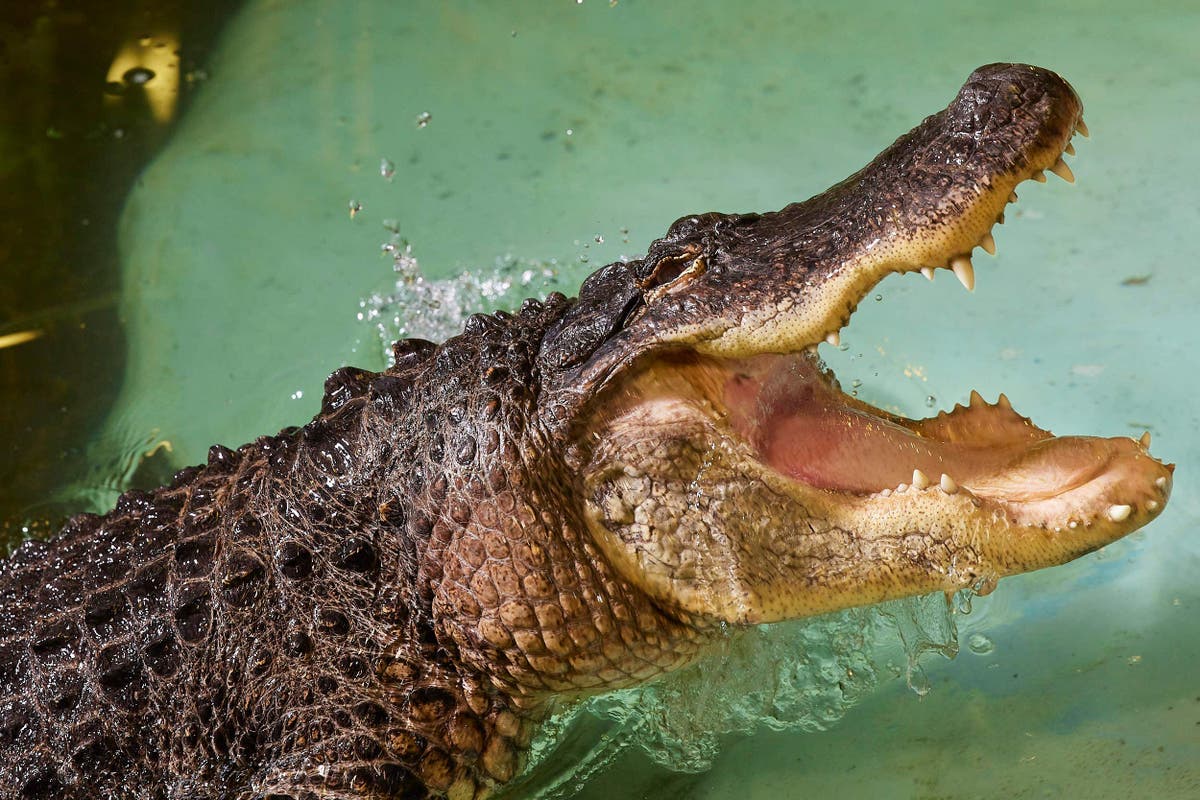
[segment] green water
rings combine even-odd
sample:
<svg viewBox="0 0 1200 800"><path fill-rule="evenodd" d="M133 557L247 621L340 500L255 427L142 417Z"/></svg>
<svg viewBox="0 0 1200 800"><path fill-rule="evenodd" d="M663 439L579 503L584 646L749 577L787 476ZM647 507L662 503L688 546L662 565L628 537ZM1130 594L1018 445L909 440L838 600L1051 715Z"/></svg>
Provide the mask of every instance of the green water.
<svg viewBox="0 0 1200 800"><path fill-rule="evenodd" d="M1070 80L1083 98L1093 138L1077 142L1076 184L1026 185L997 238L999 255L976 259L978 291L968 296L952 279L888 278L844 333L845 350L826 354L845 385L859 379L861 396L919 417L964 400L972 387L991 398L1004 389L1018 409L1059 433L1139 434L1150 428L1158 457L1179 463L1171 506L1151 528L1067 567L1009 580L957 622L964 647L956 660L924 659L931 690L922 699L882 670L876 687L823 732L761 730L726 737L711 769L689 774L670 771L632 747L578 790L578 797L779 798L1200 797L1200 550L1194 529L1200 514L1196 300L1200 295L1192 238L1200 219L1195 131L1200 121L1200 11L1191 3L924 4L907 11L889 3L641 2L445 3L250 2L228 26L187 117L128 197L119 227L127 369L117 406L91 447L97 469L108 469L116 455L168 442L174 464L198 462L213 441L234 445L309 417L318 406L321 379L339 364L384 365L377 324L391 325L392 260L380 251L397 227L428 275L453 292L461 270L513 279L534 270L527 292L550 284L569 292L591 269L624 255L635 256L675 218L689 212L771 209L815 193L856 169L925 115L943 107L972 68L991 61L1025 61L1053 68ZM521 292L468 291L477 303L511 304ZM783 638L764 642L764 652L778 655ZM433 322L454 322L442 307Z"/></svg>

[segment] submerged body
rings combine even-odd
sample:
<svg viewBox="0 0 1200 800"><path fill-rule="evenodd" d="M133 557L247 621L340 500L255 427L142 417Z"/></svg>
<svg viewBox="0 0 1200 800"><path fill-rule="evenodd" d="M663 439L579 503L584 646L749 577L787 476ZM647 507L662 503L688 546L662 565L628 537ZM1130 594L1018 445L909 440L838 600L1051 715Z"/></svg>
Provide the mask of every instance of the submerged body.
<svg viewBox="0 0 1200 800"><path fill-rule="evenodd" d="M1146 524L1166 503L1172 470L1147 454L1148 441L1051 436L1014 412L1003 397L922 421L899 418L847 397L815 358L816 344L834 340L865 292L891 272L949 268L970 287L972 247L992 248L990 232L1017 183L1050 170L1071 176L1060 156L1082 122L1080 101L1058 75L1023 65L990 65L974 72L952 104L905 135L859 173L809 201L764 216L708 214L683 218L638 261L608 265L586 280L577 299L528 300L519 313L472 317L463 334L438 345L412 340L396 343L394 366L379 375L346 367L329 377L321 412L310 423L232 450L214 446L206 465L182 471L168 488L125 494L110 514L76 516L52 543L27 543L0 566L0 797L472 798L485 796L519 772L524 749L551 700L633 685L700 658L723 624L769 622L929 591L991 587L1001 576L1066 562Z"/></svg>

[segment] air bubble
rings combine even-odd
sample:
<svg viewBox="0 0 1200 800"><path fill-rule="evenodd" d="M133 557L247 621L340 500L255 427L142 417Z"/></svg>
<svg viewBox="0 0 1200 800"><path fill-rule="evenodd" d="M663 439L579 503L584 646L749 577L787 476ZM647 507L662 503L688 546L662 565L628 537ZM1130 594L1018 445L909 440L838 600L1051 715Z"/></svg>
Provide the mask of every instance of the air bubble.
<svg viewBox="0 0 1200 800"><path fill-rule="evenodd" d="M968 647L972 653L979 655L985 655L993 652L995 648L993 641L983 633L971 633L967 640Z"/></svg>
<svg viewBox="0 0 1200 800"><path fill-rule="evenodd" d="M427 111L420 113L416 118L416 124L418 129L422 129L428 126L432 119L432 114Z"/></svg>
<svg viewBox="0 0 1200 800"><path fill-rule="evenodd" d="M936 403L936 397L932 395L928 395L925 400L926 407L931 408L935 407Z"/></svg>
<svg viewBox="0 0 1200 800"><path fill-rule="evenodd" d="M395 173L395 166L394 162L387 158L382 158L380 164L380 175L386 180L391 181Z"/></svg>

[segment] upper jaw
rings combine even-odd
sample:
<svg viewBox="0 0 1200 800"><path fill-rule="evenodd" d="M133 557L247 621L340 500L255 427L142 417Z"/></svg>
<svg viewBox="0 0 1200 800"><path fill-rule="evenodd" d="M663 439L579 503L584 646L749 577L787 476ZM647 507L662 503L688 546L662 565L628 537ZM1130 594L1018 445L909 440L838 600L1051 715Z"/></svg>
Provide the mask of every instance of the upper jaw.
<svg viewBox="0 0 1200 800"><path fill-rule="evenodd" d="M679 220L666 237L655 244L639 272L645 304L629 320L627 338L642 347L685 345L706 354L737 358L765 352L791 352L836 336L863 296L881 279L894 272L952 270L969 289L975 285L971 254L976 246L994 253L991 230L1022 180L1043 180L1046 169L1074 180L1062 157L1074 133L1082 128L1082 107L1072 88L1053 72L1024 65L990 65L975 71L950 105L897 140L860 171L814 198L765 215L704 215Z"/></svg>

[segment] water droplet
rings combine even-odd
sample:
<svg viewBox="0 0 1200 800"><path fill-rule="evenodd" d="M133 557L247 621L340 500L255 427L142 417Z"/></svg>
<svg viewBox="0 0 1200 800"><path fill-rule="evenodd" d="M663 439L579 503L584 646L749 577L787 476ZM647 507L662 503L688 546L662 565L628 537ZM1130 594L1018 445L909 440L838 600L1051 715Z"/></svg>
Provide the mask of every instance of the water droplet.
<svg viewBox="0 0 1200 800"><path fill-rule="evenodd" d="M972 614L972 602L974 595L971 591L966 590L955 593L954 600L955 612L964 616Z"/></svg>
<svg viewBox="0 0 1200 800"><path fill-rule="evenodd" d="M348 205L350 218L354 219L357 215L363 209L363 205L359 202L355 200L351 200Z"/></svg>
<svg viewBox="0 0 1200 800"><path fill-rule="evenodd" d="M928 395L925 400L925 405L929 408L933 408L936 404L936 397L932 395Z"/></svg>
<svg viewBox="0 0 1200 800"><path fill-rule="evenodd" d="M985 655L993 652L995 648L993 641L984 634L978 632L970 634L967 641L968 647L972 653L979 655Z"/></svg>
<svg viewBox="0 0 1200 800"><path fill-rule="evenodd" d="M602 235L598 234L594 236L594 241L598 244L602 244L604 243L604 239Z"/></svg>
<svg viewBox="0 0 1200 800"><path fill-rule="evenodd" d="M122 77L125 82L130 85L143 85L147 83L155 77L155 72L145 67L140 66L129 69L125 72Z"/></svg>
<svg viewBox="0 0 1200 800"><path fill-rule="evenodd" d="M427 111L419 113L416 119L416 124L419 130L428 126L432 119L431 113Z"/></svg>
<svg viewBox="0 0 1200 800"><path fill-rule="evenodd" d="M906 674L906 682L910 690L920 697L924 697L928 695L931 689L929 680L923 668L918 664L910 661Z"/></svg>
<svg viewBox="0 0 1200 800"><path fill-rule="evenodd" d="M395 164L389 158L382 158L380 164L380 173L382 177L389 181L391 181L395 173Z"/></svg>
<svg viewBox="0 0 1200 800"><path fill-rule="evenodd" d="M571 128L567 128L565 132L567 136L572 136L574 132L575 131Z"/></svg>
<svg viewBox="0 0 1200 800"><path fill-rule="evenodd" d="M303 390L297 390L291 394L291 399L298 400L303 398Z"/></svg>

